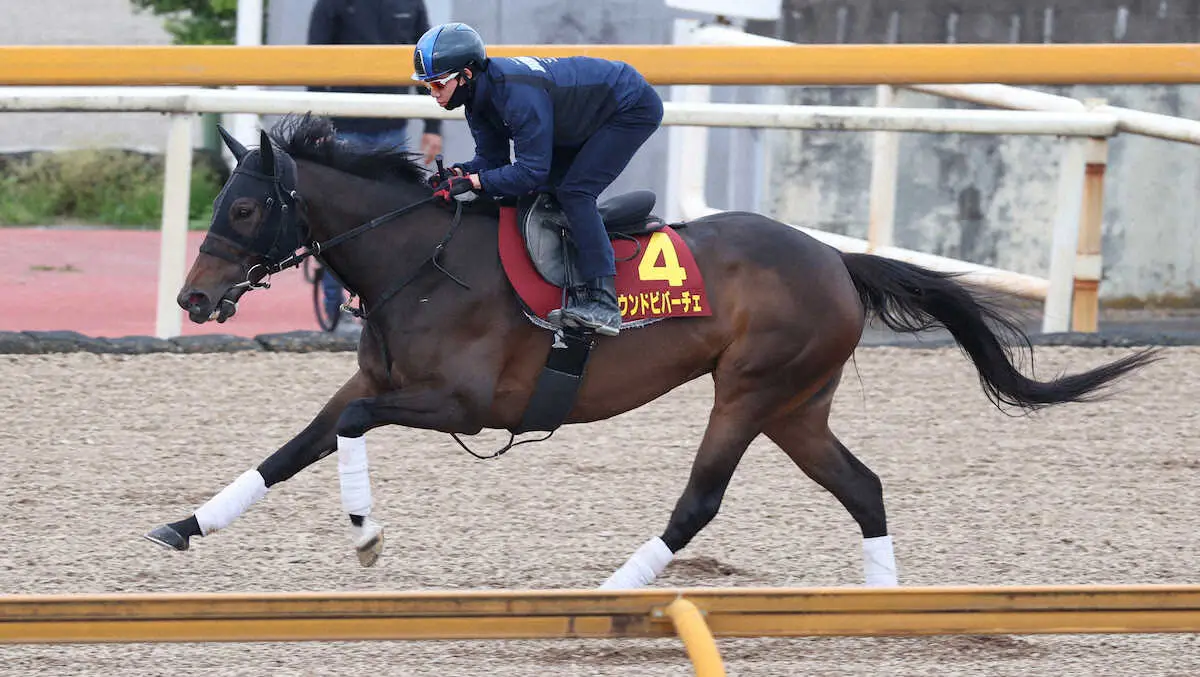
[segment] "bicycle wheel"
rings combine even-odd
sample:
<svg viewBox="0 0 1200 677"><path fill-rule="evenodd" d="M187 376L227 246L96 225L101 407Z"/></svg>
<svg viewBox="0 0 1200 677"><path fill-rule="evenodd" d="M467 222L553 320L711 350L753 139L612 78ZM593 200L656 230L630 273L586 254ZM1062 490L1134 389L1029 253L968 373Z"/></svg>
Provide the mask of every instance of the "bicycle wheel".
<svg viewBox="0 0 1200 677"><path fill-rule="evenodd" d="M314 270L312 287L313 291L313 305L318 324L323 331L330 332L335 331L341 316L340 307L331 317L326 308L322 283L325 275L324 267L319 267Z"/></svg>

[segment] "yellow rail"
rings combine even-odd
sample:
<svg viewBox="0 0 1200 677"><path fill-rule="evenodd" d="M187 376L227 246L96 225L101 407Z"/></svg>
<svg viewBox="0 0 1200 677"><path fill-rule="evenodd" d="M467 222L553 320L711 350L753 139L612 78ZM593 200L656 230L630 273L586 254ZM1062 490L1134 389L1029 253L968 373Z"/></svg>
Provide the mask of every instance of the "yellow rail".
<svg viewBox="0 0 1200 677"><path fill-rule="evenodd" d="M498 45L488 48L493 56L566 56L580 54L622 60L635 65L654 84L850 85L927 83L1088 84L1171 84L1200 83L1200 44L1120 44L912 45L687 46L655 45ZM408 83L411 74L412 46L9 46L0 48L0 85L53 85L76 86L111 85L372 85Z"/></svg>
<svg viewBox="0 0 1200 677"><path fill-rule="evenodd" d="M0 596L0 643L195 642L657 637L679 635L700 677L725 675L714 637L756 637L1074 633L1167 633L1200 631L1200 586L1148 586L966 587L875 589L687 589L623 591L531 591L390 593L25 595Z"/></svg>

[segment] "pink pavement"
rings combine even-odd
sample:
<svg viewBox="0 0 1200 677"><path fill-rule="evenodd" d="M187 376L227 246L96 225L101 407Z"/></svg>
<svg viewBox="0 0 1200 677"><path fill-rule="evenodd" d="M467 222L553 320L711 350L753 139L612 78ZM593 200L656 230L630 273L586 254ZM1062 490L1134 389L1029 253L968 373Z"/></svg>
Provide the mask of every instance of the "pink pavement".
<svg viewBox="0 0 1200 677"><path fill-rule="evenodd" d="M159 231L101 229L31 228L0 227L0 331L53 330L72 330L91 337L153 336L154 332L160 239ZM298 330L319 330L312 308L312 288L298 268L274 276L271 289L250 291L242 298L237 315L224 324L208 323L198 326L183 316L183 335L228 334L247 337ZM204 232L189 232L186 266L195 259Z"/></svg>

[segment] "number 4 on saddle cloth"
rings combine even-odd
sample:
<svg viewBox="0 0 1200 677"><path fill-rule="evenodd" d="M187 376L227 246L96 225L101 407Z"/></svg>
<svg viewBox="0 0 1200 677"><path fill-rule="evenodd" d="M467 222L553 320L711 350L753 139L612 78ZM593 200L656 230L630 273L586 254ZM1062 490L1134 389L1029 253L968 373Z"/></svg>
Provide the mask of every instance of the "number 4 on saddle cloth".
<svg viewBox="0 0 1200 677"><path fill-rule="evenodd" d="M640 190L613 197L600 204L599 210L613 246L616 260L616 292L622 316L622 332L672 317L711 316L701 273L688 247L675 230L651 213L657 198L651 190ZM547 319L550 312L563 306L563 287L583 282L568 251L572 247L565 218L551 195L541 193L513 207L501 207L499 242L501 259L506 274L532 321L545 328L554 328Z"/></svg>
<svg viewBox="0 0 1200 677"><path fill-rule="evenodd" d="M566 221L552 196L542 193L512 206L501 206L499 224L499 252L503 268L529 318L535 325L555 331L550 354L519 426L509 432L553 431L563 422L573 406L595 338L576 329L555 327L546 317L564 304L564 288L582 281L574 263ZM622 317L622 332L670 318L711 316L702 276L688 246L673 228L651 213L656 200L654 192L641 190L612 197L599 205L600 213L613 245L616 262L615 288Z"/></svg>

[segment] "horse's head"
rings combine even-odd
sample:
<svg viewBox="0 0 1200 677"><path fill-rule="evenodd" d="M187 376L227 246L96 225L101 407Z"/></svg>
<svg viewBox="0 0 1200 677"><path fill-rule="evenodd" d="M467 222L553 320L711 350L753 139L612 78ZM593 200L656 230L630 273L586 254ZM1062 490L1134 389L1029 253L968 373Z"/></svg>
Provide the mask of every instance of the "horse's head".
<svg viewBox="0 0 1200 677"><path fill-rule="evenodd" d="M304 243L307 228L300 214L296 189L297 173L295 161L282 149L274 147L269 136L263 130L259 147L249 151L221 127L220 134L238 163L214 202L211 225L177 299L178 303L195 323L203 323L212 319L223 322L236 314L238 299Z"/></svg>

